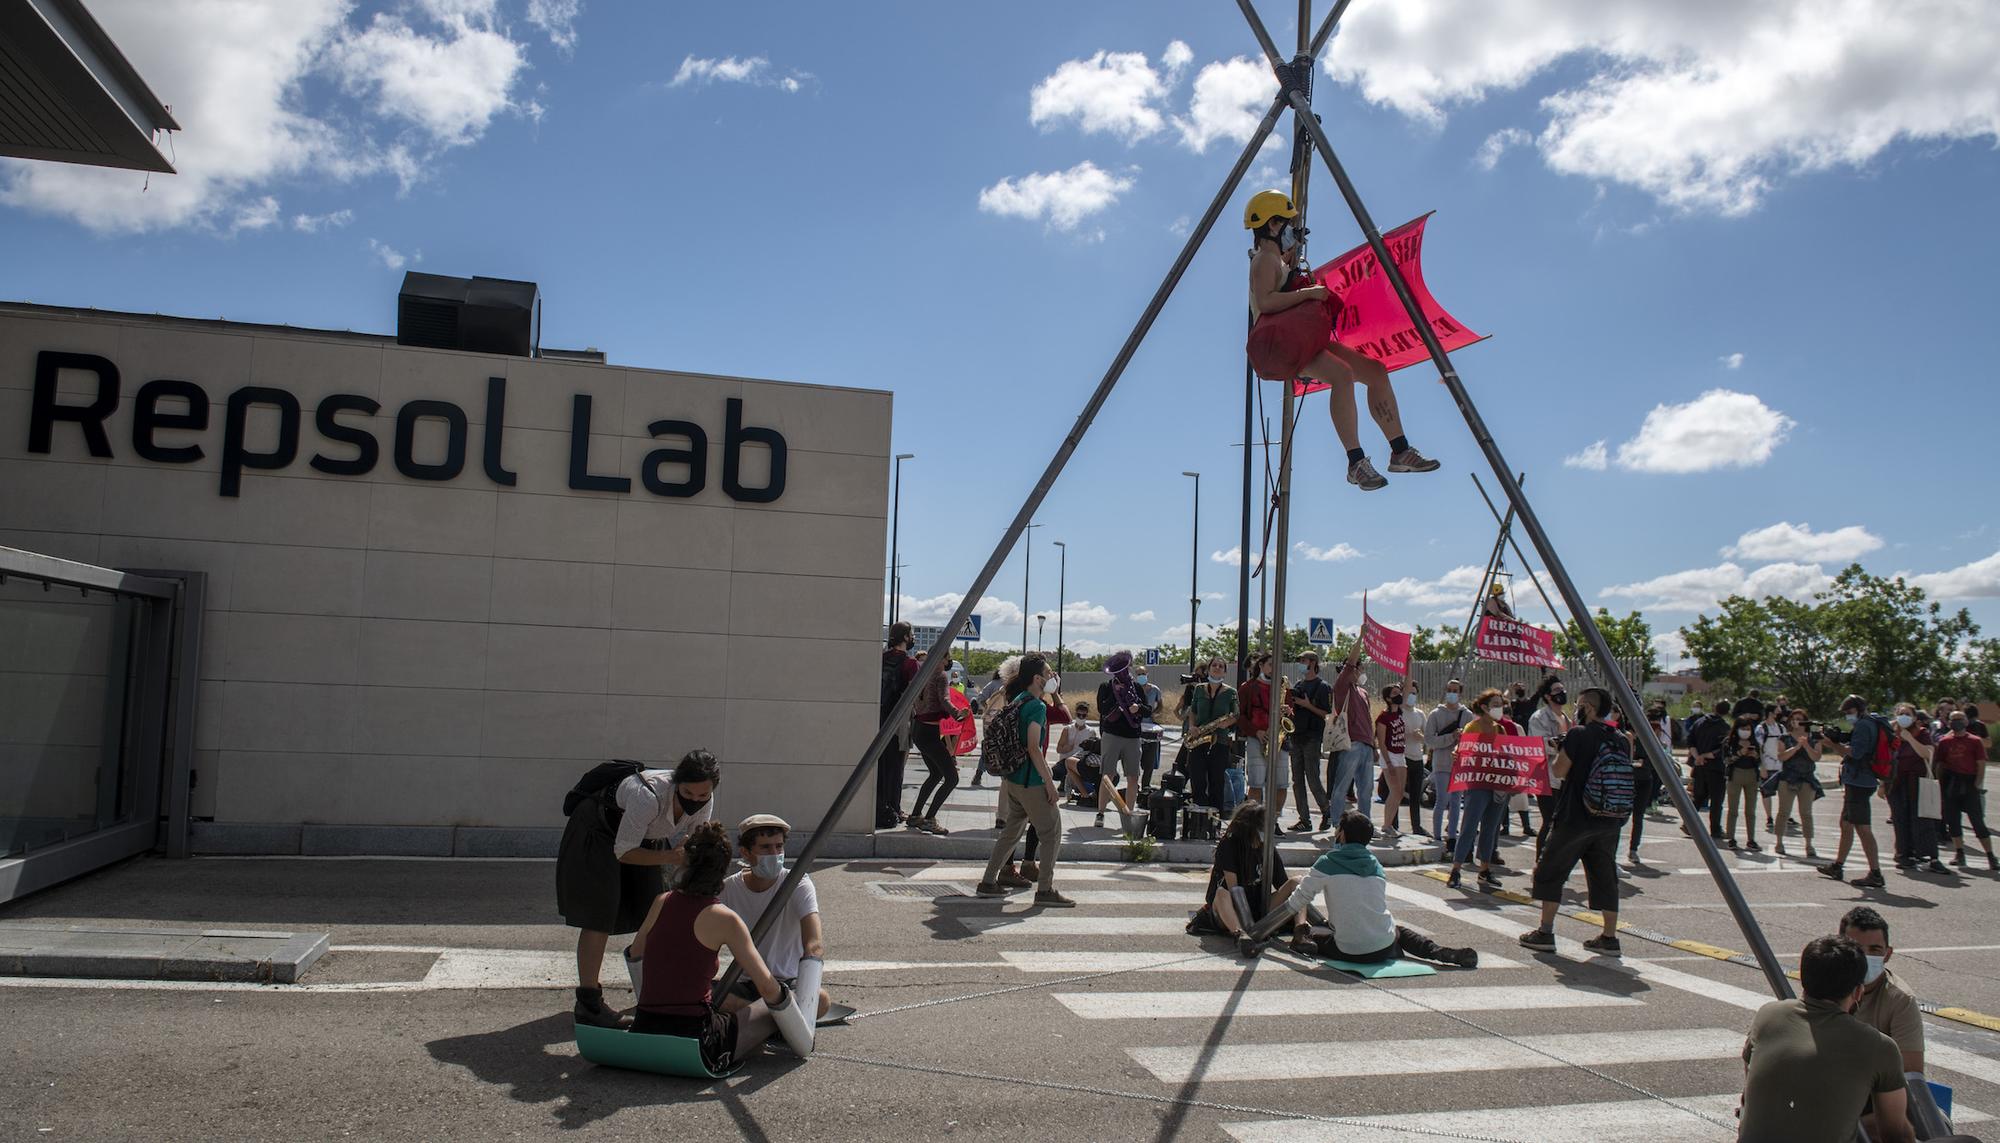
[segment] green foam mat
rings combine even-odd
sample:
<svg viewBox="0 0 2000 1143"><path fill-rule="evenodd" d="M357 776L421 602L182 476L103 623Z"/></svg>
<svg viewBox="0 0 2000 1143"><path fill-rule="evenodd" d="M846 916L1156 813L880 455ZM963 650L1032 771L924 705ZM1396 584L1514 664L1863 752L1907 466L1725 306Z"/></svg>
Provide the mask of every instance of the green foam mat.
<svg viewBox="0 0 2000 1143"><path fill-rule="evenodd" d="M575 1030L579 1052L586 1059L596 1064L694 1079L715 1079L734 1072L734 1067L723 1073L712 1072L704 1063L698 1042L691 1038L634 1032L577 1023Z"/></svg>
<svg viewBox="0 0 2000 1143"><path fill-rule="evenodd" d="M1417 961L1400 958L1377 962L1357 962L1331 958L1321 958L1323 964L1357 975L1365 979L1376 979L1431 976L1438 972L1433 966Z"/></svg>

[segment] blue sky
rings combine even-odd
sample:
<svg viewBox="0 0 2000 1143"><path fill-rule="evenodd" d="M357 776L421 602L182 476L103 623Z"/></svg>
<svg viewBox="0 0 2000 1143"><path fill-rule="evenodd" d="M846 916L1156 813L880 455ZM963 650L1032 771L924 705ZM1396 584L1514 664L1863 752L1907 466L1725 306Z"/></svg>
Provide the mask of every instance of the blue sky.
<svg viewBox="0 0 2000 1143"><path fill-rule="evenodd" d="M543 287L546 344L604 347L618 363L893 389L903 488L906 615L946 614L1080 409L1269 96L1247 31L1232 4L1024 3L1003 10L923 4L616 5L595 0L429 0L384 6L308 0L226 13L180 0L97 0L92 7L182 122L174 177L11 163L0 168L0 297L47 303L389 332L401 269L533 279ZM1461 352L1458 365L1587 598L1674 628L1729 591L1803 592L1856 556L1875 572L1906 572L2000 627L2000 530L1993 527L1984 339L1994 302L2000 15L1981 5L1855 2L1830 23L1802 0L1690 12L1634 0L1522 0L1499 11L1472 0L1357 0L1318 77L1316 107L1383 228L1432 209L1427 278L1442 303L1493 340ZM1054 611L1058 538L1068 543L1068 637L1086 649L1185 638L1190 467L1203 471L1203 621L1234 617L1236 518L1246 184L1039 517L1032 611ZM1364 587L1385 621L1436 622L1463 609L1493 532L1466 474L1485 465L1433 373L1415 367L1396 375L1409 436L1445 466L1365 496L1345 486L1322 395L1303 411L1293 537L1330 560L1294 556L1292 613L1356 620ZM1321 262L1360 240L1323 172L1315 172L1312 255ZM982 605L991 626L1019 631L1020 553ZM1265 5L1277 40L1291 42L1290 5ZM1282 182L1274 149L1253 178Z"/></svg>

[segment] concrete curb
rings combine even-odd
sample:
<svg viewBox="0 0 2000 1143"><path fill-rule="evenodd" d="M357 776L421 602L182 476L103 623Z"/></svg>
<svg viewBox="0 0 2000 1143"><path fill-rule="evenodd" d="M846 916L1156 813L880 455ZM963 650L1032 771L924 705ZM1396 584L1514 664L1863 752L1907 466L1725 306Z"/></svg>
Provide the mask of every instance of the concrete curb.
<svg viewBox="0 0 2000 1143"><path fill-rule="evenodd" d="M0 923L0 975L110 979L292 984L329 950L329 934L226 930L188 930L39 925Z"/></svg>

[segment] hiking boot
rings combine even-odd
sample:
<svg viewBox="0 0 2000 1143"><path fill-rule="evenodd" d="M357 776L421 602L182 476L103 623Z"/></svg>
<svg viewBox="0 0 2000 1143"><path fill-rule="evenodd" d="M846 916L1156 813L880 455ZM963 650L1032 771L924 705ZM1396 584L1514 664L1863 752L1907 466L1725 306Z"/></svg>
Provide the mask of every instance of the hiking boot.
<svg viewBox="0 0 2000 1143"><path fill-rule="evenodd" d="M1845 881L1843 868L1840 862L1833 862L1817 867L1817 871L1824 876L1837 881Z"/></svg>
<svg viewBox="0 0 2000 1143"><path fill-rule="evenodd" d="M1036 881L1022 876L1011 867L1002 870L995 883L1003 889L1009 891L1032 887Z"/></svg>
<svg viewBox="0 0 2000 1143"><path fill-rule="evenodd" d="M1880 888L1885 887L1886 883L1880 869L1873 869L1866 876L1849 881L1851 885L1861 888Z"/></svg>
<svg viewBox="0 0 2000 1143"><path fill-rule="evenodd" d="M1036 891L1034 898L1034 904L1039 907L1064 908L1075 908L1076 902L1053 889Z"/></svg>
<svg viewBox="0 0 2000 1143"><path fill-rule="evenodd" d="M994 898L1005 897L1009 890L1001 882L983 881L977 885L975 892L978 897L985 898Z"/></svg>
<svg viewBox="0 0 2000 1143"><path fill-rule="evenodd" d="M1259 954L1261 945L1247 934L1239 934L1236 938L1236 944L1239 954L1246 958L1255 959Z"/></svg>
<svg viewBox="0 0 2000 1143"><path fill-rule="evenodd" d="M1452 949L1440 949L1439 957L1442 962L1464 969L1476 969L1478 965L1478 955L1475 949L1469 947Z"/></svg>
<svg viewBox="0 0 2000 1143"><path fill-rule="evenodd" d="M624 1026L624 1021L618 1012L604 1003L601 988L590 988L578 987L574 990L575 1000L573 1011L575 1023L606 1028L619 1028Z"/></svg>
<svg viewBox="0 0 2000 1143"><path fill-rule="evenodd" d="M1556 938L1551 930L1544 928L1537 929L1521 934L1517 940L1520 945L1533 951L1551 953L1556 952Z"/></svg>
<svg viewBox="0 0 2000 1143"><path fill-rule="evenodd" d="M1601 935L1583 942L1583 947L1595 954L1616 957L1622 956L1622 951L1619 939L1615 936Z"/></svg>
<svg viewBox="0 0 2000 1143"><path fill-rule="evenodd" d="M1388 468L1391 473L1435 472L1440 466L1440 461L1426 457L1414 448L1406 448L1390 455Z"/></svg>
<svg viewBox="0 0 2000 1143"><path fill-rule="evenodd" d="M1347 481L1365 491L1377 490L1386 486L1387 480L1374 467L1366 456L1350 465L1347 472Z"/></svg>

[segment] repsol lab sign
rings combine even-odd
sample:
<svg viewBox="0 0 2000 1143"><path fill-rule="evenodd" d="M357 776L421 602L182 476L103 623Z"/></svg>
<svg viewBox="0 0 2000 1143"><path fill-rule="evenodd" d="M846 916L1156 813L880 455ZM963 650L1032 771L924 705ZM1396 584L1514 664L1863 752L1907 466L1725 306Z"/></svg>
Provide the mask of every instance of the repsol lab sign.
<svg viewBox="0 0 2000 1143"><path fill-rule="evenodd" d="M48 454L58 422L77 425L92 457L115 457L105 422L120 405L121 376L114 362L97 355L45 350L37 355L28 438L29 452ZM238 496L244 470L281 470L296 462L301 450L302 410L296 395L275 387L250 385L232 391L223 402L219 492L225 498ZM210 396L202 386L186 379L151 379L135 393L130 445L145 461L192 464L207 455L202 441L170 434L206 434L212 421ZM466 411L450 401L415 399L397 409L390 459L399 473L414 480L450 482L465 469L469 435ZM743 425L743 401L729 397L723 431L721 477L724 492L736 501L760 503L778 500L785 488L787 444L776 429ZM325 448L316 445L308 464L317 472L353 477L371 472L381 460L382 444L367 428L342 420L343 416L375 417L381 403L361 394L335 394L320 400L312 419ZM704 427L688 420L661 419L647 425L650 436L684 441L649 452L639 466L638 478L646 491L662 497L691 498L706 488L710 439ZM568 486L576 490L630 493L633 481L628 475L593 473L590 449L593 397L577 393L572 399ZM517 474L508 468L503 448L507 387L505 378L488 378L481 455L484 477L498 486L515 486ZM251 409L261 406L277 411L277 441L267 449L251 449L244 438ZM58 400L57 379L63 369L92 373L98 379L94 394L79 404ZM742 449L757 444L769 449L769 475L763 487L745 487L740 478ZM416 429L426 419L441 422L447 433L443 456L417 457Z"/></svg>

